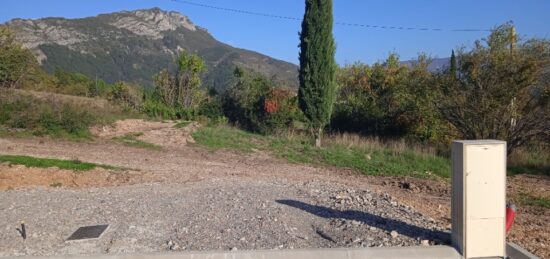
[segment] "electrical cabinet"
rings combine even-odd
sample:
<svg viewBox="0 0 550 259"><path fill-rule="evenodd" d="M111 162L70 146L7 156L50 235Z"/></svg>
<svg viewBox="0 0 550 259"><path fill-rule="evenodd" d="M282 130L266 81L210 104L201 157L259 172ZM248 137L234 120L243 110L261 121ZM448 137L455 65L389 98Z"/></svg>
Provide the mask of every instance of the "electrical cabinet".
<svg viewBox="0 0 550 259"><path fill-rule="evenodd" d="M505 225L506 195L506 142L494 140L466 140L462 141L454 141L452 145L452 231L451 239L454 245L464 258L495 257L505 257L506 240Z"/></svg>

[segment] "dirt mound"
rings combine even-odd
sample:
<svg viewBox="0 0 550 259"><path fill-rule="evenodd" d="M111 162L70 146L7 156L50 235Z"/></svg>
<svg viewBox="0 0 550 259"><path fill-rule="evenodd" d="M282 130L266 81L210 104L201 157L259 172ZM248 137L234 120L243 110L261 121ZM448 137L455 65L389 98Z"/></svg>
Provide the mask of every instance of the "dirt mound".
<svg viewBox="0 0 550 259"><path fill-rule="evenodd" d="M189 124L182 127L177 127L177 123L173 121L162 122L148 121L138 119L119 120L112 125L99 127L91 127L91 133L101 138L111 139L117 137L122 137L130 135L141 141L150 143L164 147L180 147L189 143L195 143L192 137L192 133L199 127L199 124L195 122L189 122Z"/></svg>
<svg viewBox="0 0 550 259"><path fill-rule="evenodd" d="M98 168L92 170L80 172L74 172L70 170L65 170L57 168L28 168L22 165L14 165L3 163L0 166L0 190L5 190L40 186L49 187L99 187L129 185L146 181L151 178L148 173L126 170L128 171L121 171L109 170Z"/></svg>

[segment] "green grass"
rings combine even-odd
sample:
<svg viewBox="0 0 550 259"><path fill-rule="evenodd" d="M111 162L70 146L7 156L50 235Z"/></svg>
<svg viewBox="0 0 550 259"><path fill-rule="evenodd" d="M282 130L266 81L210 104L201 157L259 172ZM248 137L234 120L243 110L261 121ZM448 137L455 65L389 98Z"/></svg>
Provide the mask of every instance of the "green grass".
<svg viewBox="0 0 550 259"><path fill-rule="evenodd" d="M299 138L276 138L271 141L270 147L273 153L286 159L291 162L334 166L339 167L356 169L366 175L395 176L411 176L424 178L431 177L435 175L446 178L450 177L450 164L447 159L431 155L418 153L410 150L406 150L397 152L384 148L376 149L365 149L360 147L348 146L340 144L329 144L324 147L319 149L312 146L307 139Z"/></svg>
<svg viewBox="0 0 550 259"><path fill-rule="evenodd" d="M84 162L76 160L65 160L53 159L39 158L26 156L4 155L0 155L0 162L6 162L6 163L23 165L27 167L47 168L52 167L57 167L61 169L71 170L76 171L86 171L94 169L97 167L114 170L121 169L113 166L102 165L91 163Z"/></svg>
<svg viewBox="0 0 550 259"><path fill-rule="evenodd" d="M520 193L518 200L521 205L524 205L542 207L548 209L550 209L550 199L542 197L537 197L524 193Z"/></svg>
<svg viewBox="0 0 550 259"><path fill-rule="evenodd" d="M163 147L154 144L139 140L139 139L136 138L144 134L140 132L141 133L137 133L129 134L119 137L114 137L113 140L124 144L129 146L146 149L155 150L161 150L162 148Z"/></svg>
<svg viewBox="0 0 550 259"><path fill-rule="evenodd" d="M508 170L507 171L510 176L512 175L525 174L537 175L550 176L550 166L529 165L511 165L513 166L508 166Z"/></svg>
<svg viewBox="0 0 550 259"><path fill-rule="evenodd" d="M182 121L174 125L174 128L182 128L187 127L190 123L191 125L192 121Z"/></svg>
<svg viewBox="0 0 550 259"><path fill-rule="evenodd" d="M530 146L518 148L509 156L508 161L508 175L524 174L528 174L550 176L550 150L548 146L544 148L541 144L540 146Z"/></svg>
<svg viewBox="0 0 550 259"><path fill-rule="evenodd" d="M266 136L248 133L234 128L224 127L204 127L195 132L193 136L197 144L212 149L226 149L252 153L254 149L267 151L294 163L301 163L348 168L356 169L366 175L399 176L411 176L425 178L436 176L450 178L450 163L448 159L428 154L424 154L410 150L392 150L385 148L365 148L329 142L322 148L314 148L306 137L282 137Z"/></svg>
<svg viewBox="0 0 550 259"><path fill-rule="evenodd" d="M200 145L212 149L225 149L236 150L244 152L251 152L255 149L260 149L260 146L265 146L267 138L264 136L250 133L232 128L219 126L221 127L204 127L195 132L193 135L194 140Z"/></svg>

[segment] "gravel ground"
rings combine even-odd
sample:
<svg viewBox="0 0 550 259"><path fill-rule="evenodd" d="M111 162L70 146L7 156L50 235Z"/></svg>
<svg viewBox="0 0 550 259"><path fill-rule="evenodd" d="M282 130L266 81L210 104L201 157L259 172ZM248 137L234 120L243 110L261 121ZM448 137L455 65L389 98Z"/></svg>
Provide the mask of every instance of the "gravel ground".
<svg viewBox="0 0 550 259"><path fill-rule="evenodd" d="M161 150L151 150L128 147L110 140L110 136L89 142L72 142L39 138L0 138L0 154L24 155L79 160L134 169L131 173L120 174L106 171L96 175L81 173L66 178L62 188L49 188L51 181L60 181L59 169L25 169L20 166L0 165L0 189L9 189L0 193L0 256L72 254L129 253L190 250L266 249L419 245L430 245L448 242L446 234L440 232L450 230L450 183L439 180L426 180L403 177L367 177L349 169L320 167L292 164L260 152L245 154L226 151L208 151L194 145L166 146ZM515 224L508 238L542 258L550 258L550 210L533 206L520 206ZM549 197L550 177L520 175L508 178L508 197L514 198L523 193L531 193L541 197ZM110 223L110 227L100 239L74 242L64 242L79 226ZM146 125L127 122L126 126L141 126L135 129L125 127L123 133L143 132L145 136L159 136L146 131L165 132L160 126L172 129L172 124ZM16 229L21 219L26 222L28 237L24 242ZM29 179L13 182L13 174L25 174ZM42 176L39 183L29 173ZM53 175L45 179L44 173Z"/></svg>
<svg viewBox="0 0 550 259"><path fill-rule="evenodd" d="M447 243L447 236L435 221L392 199L389 195L379 194L366 190L351 189L343 185L310 181L299 183L288 181L268 181L245 179L217 178L186 184L145 184L129 186L81 189L64 189L42 188L27 190L14 190L2 192L0 202L0 216L2 220L0 227L0 256L21 255L98 254L107 253L134 253L191 250L278 249L337 247L403 246ZM96 224L110 224L109 228L101 238L93 240L65 242L66 238L79 227ZM24 241L16 229L20 220L25 220L28 238Z"/></svg>

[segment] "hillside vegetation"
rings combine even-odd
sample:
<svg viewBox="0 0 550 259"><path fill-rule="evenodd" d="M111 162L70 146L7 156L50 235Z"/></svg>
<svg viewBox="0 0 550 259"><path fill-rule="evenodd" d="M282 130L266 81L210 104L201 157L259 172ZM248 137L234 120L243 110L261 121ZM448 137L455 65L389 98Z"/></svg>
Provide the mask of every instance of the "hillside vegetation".
<svg viewBox="0 0 550 259"><path fill-rule="evenodd" d="M212 149L225 149L234 150L246 153L257 152L267 152L294 163L301 163L349 168L354 169L366 175L385 176L410 176L424 178L432 178L437 177L448 178L450 174L450 165L447 159L437 156L433 149L423 148L419 146L412 146L405 143L396 141L384 142L374 139L369 139L354 135L345 134L341 135L330 135L326 137L325 146L321 149L313 147L309 138L300 135L268 136L249 133L231 127L220 126L200 128L193 136L199 145Z"/></svg>
<svg viewBox="0 0 550 259"><path fill-rule="evenodd" d="M118 119L134 117L162 120L198 121L209 126L197 132L196 137L201 145L216 148L229 148L243 151L264 150L292 161L352 168L368 174L383 175L446 176L448 169L449 144L452 139L481 139L494 138L508 141L510 173L549 174L550 112L550 86L549 77L550 45L548 41L534 39L523 41L508 37L513 28L509 23L496 28L487 40L481 41L471 50L461 49L457 51L457 64L449 64L449 69L434 73L428 71L429 57L422 55L411 65L403 65L394 53L387 60L371 65L358 63L337 68L337 94L330 122L324 129L327 145L320 148L312 148L311 126L299 107L296 91L263 74L240 66L232 70L227 90L220 92L208 88L204 77L208 63L198 54L181 51L176 59L168 61L152 77L153 89L122 81L112 83L80 74L57 69L53 74L46 73L32 60L12 57L28 56L30 52L17 42L9 29L2 27L1 45L0 133L15 135L27 134L74 138L90 138L89 127L95 124L108 124ZM143 145L128 136L117 141L133 145ZM347 134L360 136L356 142L341 141ZM386 144L372 144L370 139L376 139L375 143L401 143L397 151ZM223 127L228 123L249 133Z"/></svg>

